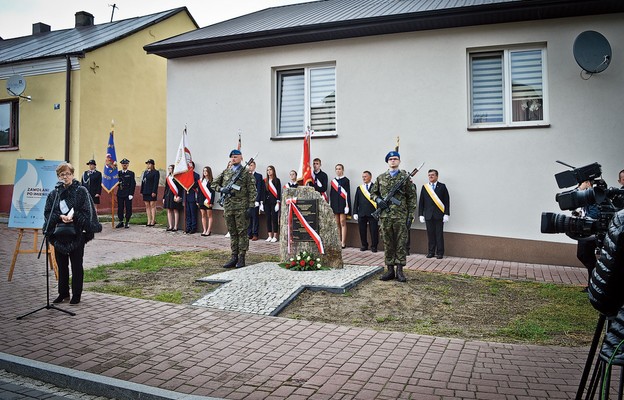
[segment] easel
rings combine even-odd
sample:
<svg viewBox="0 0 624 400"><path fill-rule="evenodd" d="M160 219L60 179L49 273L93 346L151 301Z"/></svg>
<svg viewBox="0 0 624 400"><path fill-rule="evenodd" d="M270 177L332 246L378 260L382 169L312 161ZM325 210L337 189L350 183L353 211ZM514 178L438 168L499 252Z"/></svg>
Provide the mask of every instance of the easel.
<svg viewBox="0 0 624 400"><path fill-rule="evenodd" d="M40 251L37 249L38 237L39 229L33 228L20 228L19 230L18 237L10 268L8 277L8 281L11 281L18 254L28 254L37 253ZM23 250L20 248L22 239L25 231L28 231L26 230L34 232L33 249L25 249ZM54 253L54 247L50 246L47 256L49 258L51 267L54 271L56 280L58 280L58 268L55 260Z"/></svg>

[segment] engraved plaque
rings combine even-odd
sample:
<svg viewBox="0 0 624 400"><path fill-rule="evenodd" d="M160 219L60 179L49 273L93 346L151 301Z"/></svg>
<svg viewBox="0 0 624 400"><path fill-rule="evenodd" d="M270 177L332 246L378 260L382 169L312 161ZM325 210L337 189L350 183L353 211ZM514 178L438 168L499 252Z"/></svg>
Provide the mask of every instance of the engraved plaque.
<svg viewBox="0 0 624 400"><path fill-rule="evenodd" d="M310 200L298 199L296 205L299 210L300 210L303 217L314 231L318 232L318 200ZM292 239L296 242L303 242L314 241L304 226L304 225L293 212L292 219Z"/></svg>

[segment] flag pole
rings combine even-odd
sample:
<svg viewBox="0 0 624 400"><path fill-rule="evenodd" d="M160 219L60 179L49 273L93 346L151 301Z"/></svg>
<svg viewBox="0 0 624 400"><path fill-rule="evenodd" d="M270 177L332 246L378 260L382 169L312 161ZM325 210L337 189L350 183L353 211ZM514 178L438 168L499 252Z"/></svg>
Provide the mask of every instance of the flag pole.
<svg viewBox="0 0 624 400"><path fill-rule="evenodd" d="M114 189L109 192L111 196L111 218L112 216L111 222L111 226L113 230L115 227L115 194L116 190ZM113 138L114 136L114 118L111 122L111 131L113 134Z"/></svg>

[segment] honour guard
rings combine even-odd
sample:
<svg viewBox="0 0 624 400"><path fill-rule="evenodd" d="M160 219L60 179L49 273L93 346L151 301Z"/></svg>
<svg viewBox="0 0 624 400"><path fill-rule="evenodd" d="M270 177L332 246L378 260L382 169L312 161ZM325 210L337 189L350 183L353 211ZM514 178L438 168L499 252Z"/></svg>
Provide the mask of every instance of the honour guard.
<svg viewBox="0 0 624 400"><path fill-rule="evenodd" d="M82 178L82 185L87 189L91 196L93 200L94 204L100 204L100 197L102 189L102 173L96 170L96 161L92 159L86 164L89 166L89 170L85 171Z"/></svg>
<svg viewBox="0 0 624 400"><path fill-rule="evenodd" d="M406 244L409 233L408 226L410 226L417 206L417 194L416 189L410 179L406 179L407 172L399 169L400 161L400 154L396 151L391 151L386 155L385 160L389 167L387 171L378 176L371 190L371 195L375 200L377 207L383 211L380 216L385 255L385 263L388 269L386 273L381 276L379 280L386 281L396 278L399 282L406 282L403 272L403 268L406 264ZM404 180L403 187L399 188L394 196L396 203L388 203L385 199L393 187Z"/></svg>
<svg viewBox="0 0 624 400"><path fill-rule="evenodd" d="M129 228L129 221L132 215L132 201L136 186L135 173L128 169L129 163L128 159L125 158L121 160L122 169L118 171L118 175L119 185L117 191L118 213L118 218L119 222L116 226L117 229L122 227Z"/></svg>
<svg viewBox="0 0 624 400"><path fill-rule="evenodd" d="M241 164L242 160L242 154L240 150L234 149L230 153L231 166L222 172L214 181L211 186L212 189L220 192L225 199L223 203L225 220L227 228L230 234L230 242L232 254L230 260L222 267L227 268L240 268L245 266L245 256L249 246L249 239L247 234L250 218L254 210L257 192L254 178L247 169L247 166ZM243 171L239 171L242 167Z"/></svg>

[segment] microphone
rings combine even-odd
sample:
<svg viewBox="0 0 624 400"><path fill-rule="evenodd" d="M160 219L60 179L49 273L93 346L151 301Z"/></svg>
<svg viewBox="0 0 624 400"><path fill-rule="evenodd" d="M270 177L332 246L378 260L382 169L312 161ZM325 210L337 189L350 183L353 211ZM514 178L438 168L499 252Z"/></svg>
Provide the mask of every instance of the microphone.
<svg viewBox="0 0 624 400"><path fill-rule="evenodd" d="M61 189L64 185L64 182L62 181L58 181L55 187L56 191L57 190Z"/></svg>

